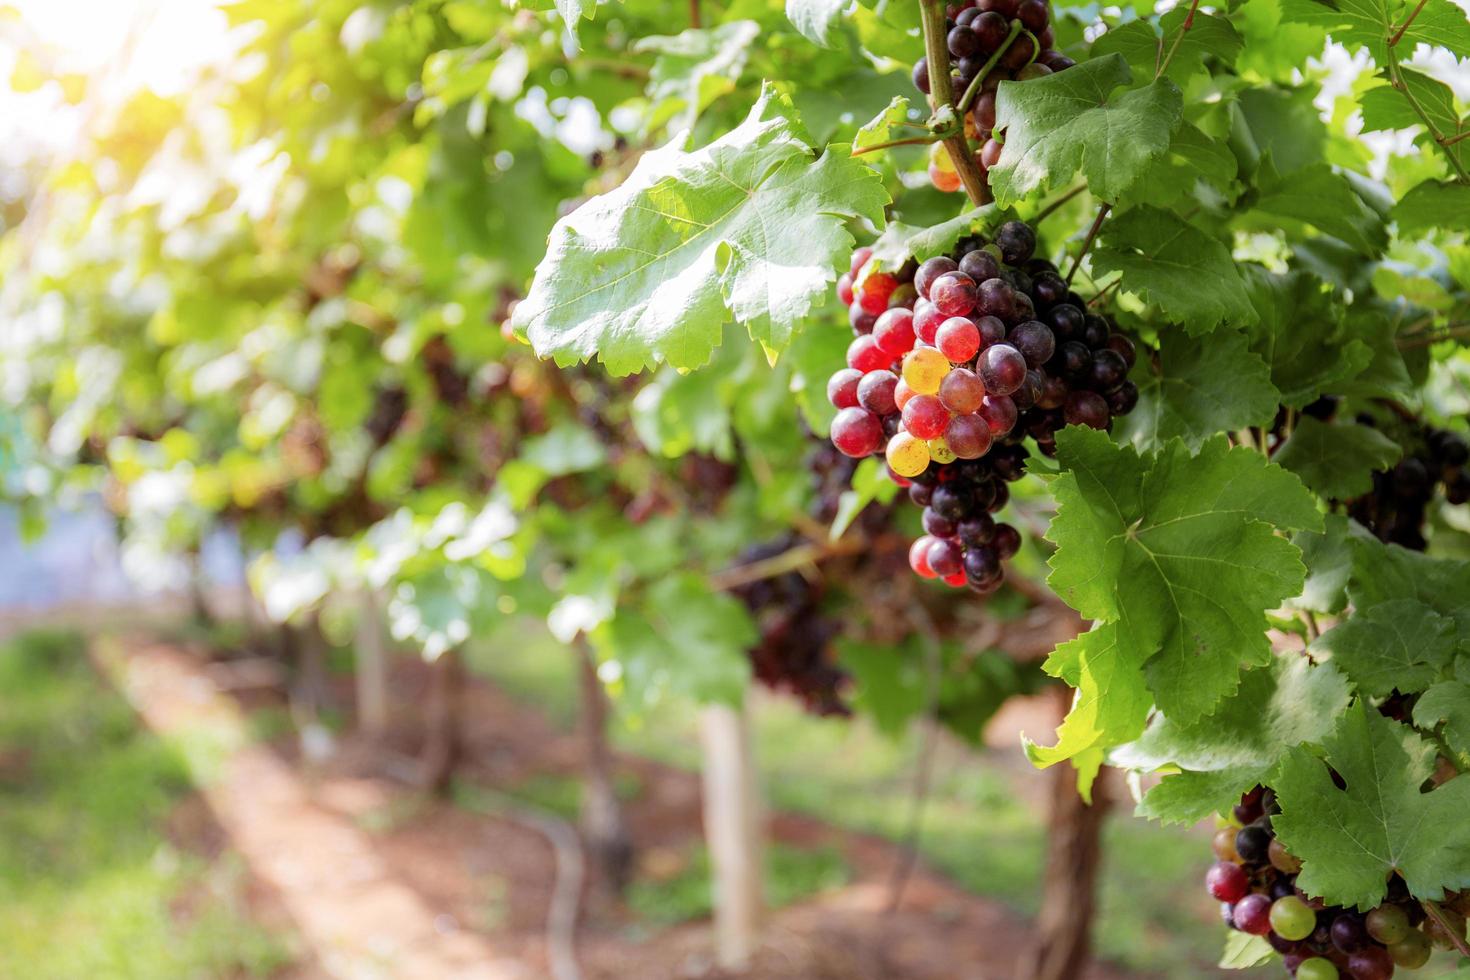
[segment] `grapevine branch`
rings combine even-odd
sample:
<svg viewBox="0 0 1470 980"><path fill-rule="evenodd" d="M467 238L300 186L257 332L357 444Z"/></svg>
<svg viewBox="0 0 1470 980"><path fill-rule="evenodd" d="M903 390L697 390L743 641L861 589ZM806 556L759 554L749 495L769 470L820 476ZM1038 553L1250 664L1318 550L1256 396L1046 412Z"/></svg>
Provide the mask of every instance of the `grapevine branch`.
<svg viewBox="0 0 1470 980"><path fill-rule="evenodd" d="M851 155L855 157L880 150L900 146L930 144L943 141L948 138L947 135L936 135L903 138L870 145L854 151Z"/></svg>
<svg viewBox="0 0 1470 980"><path fill-rule="evenodd" d="M1189 11L1169 50L1157 66L1156 70L1155 79L1162 77L1182 43L1183 39L1192 26L1199 4L1199 0L1192 0ZM1159 45L1162 52L1162 38Z"/></svg>
<svg viewBox="0 0 1470 980"><path fill-rule="evenodd" d="M1441 149L1461 183L1470 183L1470 174L1460 160L1458 154L1449 150L1450 143L1446 143L1447 137L1439 131L1427 112L1405 82L1398 60L1396 48L1391 43L1387 49L1391 83L1405 98L1414 112L1425 127L1431 138ZM1413 14L1404 24L1404 29L1413 21Z"/></svg>
<svg viewBox="0 0 1470 980"><path fill-rule="evenodd" d="M1076 257L1066 279L1069 287L1081 265L1082 261L1093 245L1101 226L1111 209L1111 204L1103 203L1095 219L1089 229L1080 251Z"/></svg>
<svg viewBox="0 0 1470 980"><path fill-rule="evenodd" d="M790 572L826 559L860 552L870 545L867 541L855 537L839 539L835 542L809 542L797 545L771 557L728 568L710 575L708 581L713 591L727 591Z"/></svg>
<svg viewBox="0 0 1470 980"><path fill-rule="evenodd" d="M1413 349L1432 345L1444 340L1470 337L1470 322L1452 324L1438 331L1423 331L1397 341L1397 347L1402 350Z"/></svg>
<svg viewBox="0 0 1470 980"><path fill-rule="evenodd" d="M930 104L937 117L943 107L954 114L954 97L945 37L942 6L938 0L921 0L921 11L930 85ZM971 154L961 125L957 133L945 139L944 144L972 204L977 206L989 203L992 199L989 189Z"/></svg>
<svg viewBox="0 0 1470 980"><path fill-rule="evenodd" d="M1425 6L1428 0L1420 0L1415 7L1405 20L1388 39L1387 43L1388 47L1392 48L1398 44L1407 30Z"/></svg>
<svg viewBox="0 0 1470 980"><path fill-rule="evenodd" d="M1037 226L1048 217L1069 201L1087 190L1086 185L1080 185L1071 189L1061 196L1044 207L1030 222L1033 226Z"/></svg>
<svg viewBox="0 0 1470 980"><path fill-rule="evenodd" d="M921 720L920 743L917 751L908 825L899 859L893 869L889 884L889 895L885 911L892 913L900 906L905 888L916 862L924 812L931 785L934 753L937 745L941 664L941 646L937 628L927 609L916 599L908 604L910 619L920 637L924 654L924 712Z"/></svg>
<svg viewBox="0 0 1470 980"><path fill-rule="evenodd" d="M1455 930L1437 903L1431 900L1425 899L1421 903L1426 912L1441 928L1444 933L1448 936L1455 947L1462 955L1470 957L1470 943Z"/></svg>

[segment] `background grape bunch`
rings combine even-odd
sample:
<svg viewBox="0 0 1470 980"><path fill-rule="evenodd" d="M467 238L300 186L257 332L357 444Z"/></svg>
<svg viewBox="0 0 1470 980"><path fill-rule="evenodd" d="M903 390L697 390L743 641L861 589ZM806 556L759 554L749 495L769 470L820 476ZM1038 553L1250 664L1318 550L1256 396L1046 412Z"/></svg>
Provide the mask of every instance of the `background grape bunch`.
<svg viewBox="0 0 1470 980"><path fill-rule="evenodd" d="M847 350L847 366L830 377L827 396L839 411L830 430L833 444L855 459L883 452L890 476L922 507L925 533L911 545L909 564L918 575L989 594L1003 583L1002 563L1020 548L1019 531L991 517L1009 502L1008 484L1024 475L1029 452L1022 440L1030 436L1040 453L1054 455L1056 430L1071 423L1105 430L1137 404L1138 388L1125 377L1136 359L1134 344L1102 317L1084 312L1087 306L1047 260L1035 257L1035 230L1021 221L1002 224L990 243L973 236L961 240L952 254L906 263L894 273L884 271L869 249L858 249L837 288L856 336Z"/></svg>
<svg viewBox="0 0 1470 980"><path fill-rule="evenodd" d="M1425 550L1426 540L1423 531L1428 507L1442 490L1446 501L1454 506L1470 502L1470 447L1455 433L1425 425L1416 420L1405 424L1410 431L1398 440L1410 450L1391 470L1373 473L1373 488L1371 492L1350 502L1347 511L1357 521L1369 529L1381 540L1419 551ZM1358 420L1361 424L1376 425L1372 415L1362 415Z"/></svg>
<svg viewBox="0 0 1470 980"><path fill-rule="evenodd" d="M1397 967L1416 969L1428 962L1433 948L1450 949L1454 947L1446 925L1464 938L1466 909L1470 907L1470 893L1453 894L1437 911L1444 923L1432 917L1411 897L1402 877L1392 877L1384 903L1366 913L1326 904L1304 893L1295 883L1302 864L1274 837L1271 817L1280 811L1272 790L1258 785L1243 796L1233 812L1234 821L1216 832L1212 845L1217 861L1205 876L1210 895L1222 902L1221 915L1228 928L1265 938L1282 957L1287 970L1299 980L1390 980Z"/></svg>
<svg viewBox="0 0 1470 980"><path fill-rule="evenodd" d="M980 145L974 159L982 175L999 160L1002 143L995 135L997 89L1001 81L1035 79L1074 66L1074 61L1054 48L1055 39L1046 0L968 0L947 7L946 40L957 103L964 115L965 138ZM930 149L928 173L935 188L947 192L960 191L961 181L944 145L936 143ZM915 86L927 96L931 89L928 59L922 56L914 65L912 75Z"/></svg>

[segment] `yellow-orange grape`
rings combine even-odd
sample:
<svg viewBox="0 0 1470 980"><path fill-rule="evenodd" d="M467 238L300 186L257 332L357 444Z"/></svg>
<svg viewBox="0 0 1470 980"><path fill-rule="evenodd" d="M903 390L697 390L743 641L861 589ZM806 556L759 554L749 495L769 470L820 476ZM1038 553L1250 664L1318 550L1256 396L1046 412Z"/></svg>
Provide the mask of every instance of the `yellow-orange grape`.
<svg viewBox="0 0 1470 980"><path fill-rule="evenodd" d="M888 464L899 475L905 477L917 476L927 468L930 458L929 445L906 432L900 431L890 438L885 453Z"/></svg>
<svg viewBox="0 0 1470 980"><path fill-rule="evenodd" d="M919 347L905 356L902 367L902 377L904 381L913 392L919 394L937 394L942 381L951 369L951 364L944 354L932 347Z"/></svg>
<svg viewBox="0 0 1470 980"><path fill-rule="evenodd" d="M931 165L928 169L928 175L935 189L945 193L951 193L960 189L962 182L957 172L951 171L947 172L935 166Z"/></svg>
<svg viewBox="0 0 1470 980"><path fill-rule="evenodd" d="M954 462L958 457L949 446L947 440L942 437L937 439L929 440L928 445L929 458L936 463L943 464Z"/></svg>
<svg viewBox="0 0 1470 980"><path fill-rule="evenodd" d="M950 156L947 149L943 143L935 143L930 146L928 157L929 166L951 174L957 172L954 162Z"/></svg>

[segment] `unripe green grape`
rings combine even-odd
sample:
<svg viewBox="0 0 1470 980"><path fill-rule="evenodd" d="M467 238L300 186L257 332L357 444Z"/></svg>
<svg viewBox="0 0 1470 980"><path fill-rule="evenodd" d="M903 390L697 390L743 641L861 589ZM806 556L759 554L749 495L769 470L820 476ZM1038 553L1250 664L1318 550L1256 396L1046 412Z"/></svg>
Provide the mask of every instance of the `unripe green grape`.
<svg viewBox="0 0 1470 980"><path fill-rule="evenodd" d="M1408 969L1416 969L1428 962L1432 952L1431 941L1421 932L1412 929L1403 940L1388 947L1389 952L1396 965Z"/></svg>
<svg viewBox="0 0 1470 980"><path fill-rule="evenodd" d="M1318 957L1313 957L1302 962L1298 968L1296 975L1296 980L1338 980L1340 975L1336 966L1329 960Z"/></svg>
<svg viewBox="0 0 1470 980"><path fill-rule="evenodd" d="M1292 894L1276 901L1271 907L1269 916L1271 927L1282 938L1294 941L1302 940L1311 935L1316 926L1316 914L1299 898Z"/></svg>
<svg viewBox="0 0 1470 980"><path fill-rule="evenodd" d="M1385 945L1392 945L1402 941L1411 930L1407 915L1401 907L1393 905L1385 905L1368 912L1366 919L1366 927L1370 936Z"/></svg>

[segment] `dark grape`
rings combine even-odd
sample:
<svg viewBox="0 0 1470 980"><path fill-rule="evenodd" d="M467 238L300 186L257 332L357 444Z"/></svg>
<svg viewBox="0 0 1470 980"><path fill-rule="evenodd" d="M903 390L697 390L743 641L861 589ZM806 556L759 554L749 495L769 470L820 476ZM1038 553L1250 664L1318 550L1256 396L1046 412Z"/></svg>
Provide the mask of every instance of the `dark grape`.
<svg viewBox="0 0 1470 980"><path fill-rule="evenodd" d="M1254 824L1241 829L1236 835L1236 850L1241 859L1248 864L1263 864L1268 862L1271 833L1264 828Z"/></svg>
<svg viewBox="0 0 1470 980"><path fill-rule="evenodd" d="M1105 429L1109 421L1109 412L1107 403L1100 395L1090 391L1077 391L1068 395L1064 405L1064 416L1067 424L1088 426L1097 429Z"/></svg>
<svg viewBox="0 0 1470 980"><path fill-rule="evenodd" d="M1022 383L1026 375L1027 365L1025 357L1014 347L1004 343L998 343L986 348L979 358L979 372L989 392L1004 395L1015 391Z"/></svg>
<svg viewBox="0 0 1470 980"><path fill-rule="evenodd" d="M1039 367L1049 361L1055 352L1056 342L1052 330L1042 322L1031 320L1020 324L1009 333L1007 340L1021 352L1030 367Z"/></svg>
<svg viewBox="0 0 1470 980"><path fill-rule="evenodd" d="M857 386L857 399L861 407L881 417L895 414L898 410L895 401L895 392L899 379L892 371L880 370L865 374Z"/></svg>
<svg viewBox="0 0 1470 980"><path fill-rule="evenodd" d="M958 269L965 271L962 264L958 264L952 259L947 256L937 256L927 260L919 266L914 278L914 284L922 298L929 299L930 289L935 279L944 274Z"/></svg>
<svg viewBox="0 0 1470 980"><path fill-rule="evenodd" d="M1001 269L994 256L988 251L981 249L975 249L966 253L959 262L958 266L959 270L969 276L975 282L982 284L991 279L998 278Z"/></svg>

